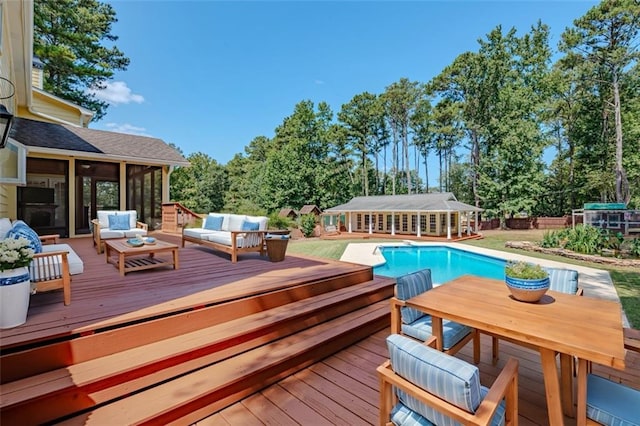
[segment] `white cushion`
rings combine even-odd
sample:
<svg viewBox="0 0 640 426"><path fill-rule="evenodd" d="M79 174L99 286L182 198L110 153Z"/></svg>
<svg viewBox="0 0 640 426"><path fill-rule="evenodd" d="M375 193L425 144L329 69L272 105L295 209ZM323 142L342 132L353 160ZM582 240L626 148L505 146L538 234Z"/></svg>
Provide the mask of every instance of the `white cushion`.
<svg viewBox="0 0 640 426"><path fill-rule="evenodd" d="M108 216L117 214L115 210L103 211L105 210L98 210L97 213L97 218L101 229L108 229L109 227L109 223Z"/></svg>
<svg viewBox="0 0 640 426"><path fill-rule="evenodd" d="M228 229L224 229L224 223L223 226L223 230L235 231L239 231L242 230L242 224L247 218L247 216L243 215L229 215L229 220Z"/></svg>
<svg viewBox="0 0 640 426"><path fill-rule="evenodd" d="M9 218L0 218L0 239L4 239L12 228L12 224Z"/></svg>
<svg viewBox="0 0 640 426"><path fill-rule="evenodd" d="M214 232L218 232L220 231L215 231L202 228L184 228L184 232L183 230L184 235L192 238L203 239L208 234L210 234Z"/></svg>
<svg viewBox="0 0 640 426"><path fill-rule="evenodd" d="M111 230L107 228L100 230L100 238L103 239L124 238L125 236L125 231L121 230Z"/></svg>
<svg viewBox="0 0 640 426"><path fill-rule="evenodd" d="M109 224L108 215L121 215L128 214L130 217L129 224L130 222L130 228L135 228L137 221L137 214L136 210L117 211L113 210L107 211L101 210L97 210L97 218L101 229L105 229L109 228Z"/></svg>
<svg viewBox="0 0 640 426"><path fill-rule="evenodd" d="M67 251L68 253L67 257L69 265L69 270L71 275L83 273L84 267L83 262L79 256L75 252L68 244L51 244L49 245L43 245L43 253L47 253L59 251ZM61 261L61 257L57 256L55 257L47 258L46 263L53 261L55 265L59 265Z"/></svg>

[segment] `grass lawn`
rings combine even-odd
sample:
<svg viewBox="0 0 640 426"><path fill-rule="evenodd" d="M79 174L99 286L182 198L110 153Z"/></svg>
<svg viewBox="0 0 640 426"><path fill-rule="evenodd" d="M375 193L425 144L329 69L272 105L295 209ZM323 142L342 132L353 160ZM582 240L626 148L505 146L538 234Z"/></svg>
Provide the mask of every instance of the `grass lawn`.
<svg viewBox="0 0 640 426"><path fill-rule="evenodd" d="M465 242L465 244L497 250L527 255L527 256L546 259L600 269L609 271L610 275L621 301L623 308L632 327L640 329L640 273L637 268L605 266L589 262L579 261L558 256L507 248L503 245L507 241L540 241L544 232L539 230L523 231L489 231L483 232L484 238L479 240L472 240ZM398 242L398 240L381 239L329 240L309 239L311 240L292 240L288 246L287 253L292 254L303 254L332 259L339 259L348 244L353 243Z"/></svg>

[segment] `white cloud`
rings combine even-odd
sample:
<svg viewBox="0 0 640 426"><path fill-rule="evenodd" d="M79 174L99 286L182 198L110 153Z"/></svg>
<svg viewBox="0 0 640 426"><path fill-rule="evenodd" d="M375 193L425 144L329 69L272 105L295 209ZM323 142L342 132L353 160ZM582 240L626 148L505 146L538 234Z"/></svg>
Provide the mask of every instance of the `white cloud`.
<svg viewBox="0 0 640 426"><path fill-rule="evenodd" d="M95 89L97 88L87 89L88 93L95 95L99 99L107 102L113 105L122 104L128 104L132 102L137 103L143 103L145 98L141 95L132 93L131 89L127 87L126 82L120 81L115 81L113 82L107 82L103 89Z"/></svg>
<svg viewBox="0 0 640 426"><path fill-rule="evenodd" d="M146 128L140 127L135 126L127 123L121 124L123 123L116 123L110 122L112 123L106 123L105 126L110 131L141 136L145 136L152 137L152 136L146 133Z"/></svg>
<svg viewBox="0 0 640 426"><path fill-rule="evenodd" d="M322 80L317 79L313 81L315 82L314 83L317 85L323 85L326 83Z"/></svg>

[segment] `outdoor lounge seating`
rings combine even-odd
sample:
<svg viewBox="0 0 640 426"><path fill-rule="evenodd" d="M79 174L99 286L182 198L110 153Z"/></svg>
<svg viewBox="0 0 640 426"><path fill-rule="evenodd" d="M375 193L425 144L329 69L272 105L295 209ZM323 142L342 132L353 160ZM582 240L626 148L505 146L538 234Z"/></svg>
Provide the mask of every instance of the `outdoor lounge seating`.
<svg viewBox="0 0 640 426"><path fill-rule="evenodd" d="M640 425L640 389L635 389L591 373L590 364L582 373L579 380L584 380L586 374L587 388L586 409L587 425L597 425L636 426ZM625 333L625 348L640 353L640 330L626 328Z"/></svg>
<svg viewBox="0 0 640 426"><path fill-rule="evenodd" d="M377 369L381 384L380 395L380 425L396 424L429 425L435 424L504 425L518 424L518 360L509 359L490 389L480 385L479 368L462 360L435 350L435 338L432 338L424 345L401 335L393 334L386 338L390 359Z"/></svg>
<svg viewBox="0 0 640 426"><path fill-rule="evenodd" d="M46 236L39 236L39 242L32 241L33 245L40 246L40 251L35 254L29 268L30 279L32 287L32 291L36 293L59 289L63 289L64 304L68 306L71 302L71 275L81 274L84 270L84 265L82 260L68 244L60 244L56 242L59 235L48 235ZM6 218L0 218L0 237L8 236L10 231L18 222L29 229L27 225L21 221L16 221L12 224L10 220ZM30 235L36 235L32 229Z"/></svg>
<svg viewBox="0 0 640 426"><path fill-rule="evenodd" d="M205 217L201 228L183 228L182 239L182 248L186 241L206 246L230 254L232 263L237 263L238 253L257 252L264 256L265 252L265 242L264 238L267 231L268 218L233 214L224 214L210 213Z"/></svg>
<svg viewBox="0 0 640 426"><path fill-rule="evenodd" d="M107 239L122 238L131 238L140 235L144 236L147 235L148 225L142 222L137 221L137 212L133 210L118 211L112 210L97 210L97 218L92 220L92 224L93 242L99 254L103 252L104 246L103 240Z"/></svg>
<svg viewBox="0 0 640 426"><path fill-rule="evenodd" d="M397 278L395 296L391 300L391 332L408 336L424 342L432 336L432 329L431 316L405 305L405 301L409 299L432 289L433 285L430 270L426 269L402 276ZM480 337L478 331L453 321L443 320L443 349L445 353L454 354L470 341L473 340L474 363L480 363Z"/></svg>

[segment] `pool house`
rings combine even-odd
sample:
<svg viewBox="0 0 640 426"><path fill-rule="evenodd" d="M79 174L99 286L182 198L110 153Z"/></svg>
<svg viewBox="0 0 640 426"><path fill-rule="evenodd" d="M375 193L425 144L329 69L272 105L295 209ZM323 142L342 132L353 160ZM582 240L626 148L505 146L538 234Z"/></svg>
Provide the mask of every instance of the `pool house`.
<svg viewBox="0 0 640 426"><path fill-rule="evenodd" d="M360 233L394 235L444 237L451 240L454 235L461 238L464 232L467 236L478 232L478 215L483 209L457 201L455 195L450 192L440 193L368 196L356 197L344 204L327 209L323 213L324 219L323 223L328 226L335 226L349 233Z"/></svg>

